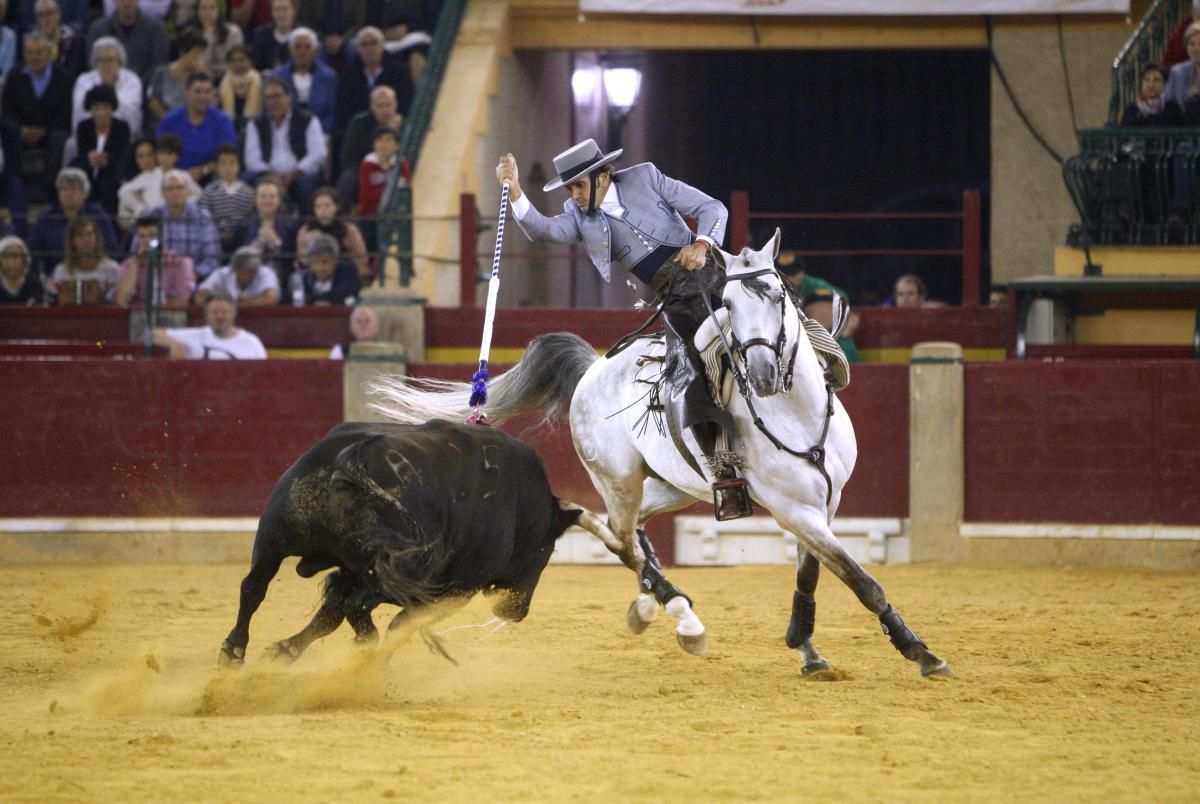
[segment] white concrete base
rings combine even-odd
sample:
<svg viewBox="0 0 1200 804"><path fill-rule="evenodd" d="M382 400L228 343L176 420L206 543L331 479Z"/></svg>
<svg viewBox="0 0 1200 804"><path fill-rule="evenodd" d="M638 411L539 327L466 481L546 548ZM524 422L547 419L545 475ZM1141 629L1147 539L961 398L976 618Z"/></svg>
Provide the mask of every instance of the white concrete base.
<svg viewBox="0 0 1200 804"><path fill-rule="evenodd" d="M720 522L709 517L681 516L676 519L675 564L681 566L725 566L741 564L795 564L797 556L797 540L794 534L783 531L771 517L756 517ZM908 563L910 559L910 544L905 521L898 518L835 518L831 527L845 548L856 561L865 564L889 564Z"/></svg>
<svg viewBox="0 0 1200 804"><path fill-rule="evenodd" d="M1200 541L1200 526L1172 526L1156 524L1098 525L1063 523L1000 523L972 522L960 524L959 535L965 538L1075 539L1096 540L1173 541Z"/></svg>
<svg viewBox="0 0 1200 804"><path fill-rule="evenodd" d="M616 555L610 552L604 544L596 537L579 527L571 527L558 539L550 563L555 564L616 565L620 562Z"/></svg>

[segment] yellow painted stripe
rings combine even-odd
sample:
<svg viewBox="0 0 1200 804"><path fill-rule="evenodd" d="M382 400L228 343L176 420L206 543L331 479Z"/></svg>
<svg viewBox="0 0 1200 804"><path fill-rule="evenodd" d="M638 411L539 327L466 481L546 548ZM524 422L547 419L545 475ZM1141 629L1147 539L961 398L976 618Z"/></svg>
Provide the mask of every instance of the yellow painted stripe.
<svg viewBox="0 0 1200 804"><path fill-rule="evenodd" d="M894 347L873 349L860 347L860 353L863 363L886 364L908 364L911 360L911 348ZM963 353L964 360L968 362L1002 362L1007 359L1006 349L1000 348L964 348Z"/></svg>
<svg viewBox="0 0 1200 804"><path fill-rule="evenodd" d="M329 349L315 348L273 348L267 350L268 359L321 360L329 359Z"/></svg>
<svg viewBox="0 0 1200 804"><path fill-rule="evenodd" d="M474 365L478 363L479 353L479 347L426 347L426 363L461 364ZM520 360L526 349L518 347L497 347L491 349L489 359L490 363L514 364Z"/></svg>

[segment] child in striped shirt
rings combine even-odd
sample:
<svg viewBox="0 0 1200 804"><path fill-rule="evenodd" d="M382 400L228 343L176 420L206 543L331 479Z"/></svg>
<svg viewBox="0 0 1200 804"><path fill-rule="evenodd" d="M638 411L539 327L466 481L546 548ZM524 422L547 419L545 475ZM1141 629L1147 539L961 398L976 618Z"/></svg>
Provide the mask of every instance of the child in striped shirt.
<svg viewBox="0 0 1200 804"><path fill-rule="evenodd" d="M235 145L227 143L219 146L216 152L216 168L217 178L206 186L199 206L209 211L217 227L223 251L232 251L235 245L234 241L238 228L248 220L253 209L254 199L254 189L238 178L240 171L240 159Z"/></svg>

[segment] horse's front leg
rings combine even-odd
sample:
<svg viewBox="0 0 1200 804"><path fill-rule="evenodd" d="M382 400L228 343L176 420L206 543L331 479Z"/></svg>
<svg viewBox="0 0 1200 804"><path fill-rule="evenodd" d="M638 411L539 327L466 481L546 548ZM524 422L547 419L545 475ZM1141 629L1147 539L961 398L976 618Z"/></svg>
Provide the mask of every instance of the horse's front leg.
<svg viewBox="0 0 1200 804"><path fill-rule="evenodd" d="M782 526L796 534L805 550L840 578L855 594L864 606L878 616L882 629L897 650L906 658L917 663L923 676L950 675L949 665L929 650L925 642L914 633L890 604L880 584L855 561L839 543L826 522L823 514L808 506L793 506L791 510L775 516Z"/></svg>
<svg viewBox="0 0 1200 804"><path fill-rule="evenodd" d="M829 664L819 653L812 644L815 622L815 591L819 577L820 567L819 561L805 550L801 549L798 559L797 580L797 588L793 595L792 613L786 634L786 644L790 648L799 650L802 660L802 676L811 677L829 669Z"/></svg>

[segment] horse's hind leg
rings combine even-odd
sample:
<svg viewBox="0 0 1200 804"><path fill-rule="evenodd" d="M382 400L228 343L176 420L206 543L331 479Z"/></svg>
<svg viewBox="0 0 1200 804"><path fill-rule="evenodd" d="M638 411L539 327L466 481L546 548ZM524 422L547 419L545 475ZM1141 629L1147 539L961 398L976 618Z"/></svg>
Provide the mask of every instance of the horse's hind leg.
<svg viewBox="0 0 1200 804"><path fill-rule="evenodd" d="M901 654L918 665L922 676L949 675L950 669L946 662L931 652L925 643L912 631L889 603L880 584L845 551L829 528L822 513L803 505L798 511L789 511L787 515L775 514L778 522L796 535L806 550L848 585L863 605L879 617L883 631Z"/></svg>
<svg viewBox="0 0 1200 804"><path fill-rule="evenodd" d="M806 677L829 669L829 664L819 653L812 644L815 621L815 599L814 594L819 577L820 563L809 553L801 548L798 560L797 579L797 588L793 595L792 613L786 634L786 644L790 648L799 650L802 658L802 675Z"/></svg>
<svg viewBox="0 0 1200 804"><path fill-rule="evenodd" d="M284 557L283 553L274 549L266 549L261 545L270 539L263 539L261 533L256 539L250 571L241 583L239 607L236 623L234 627L221 645L219 659L220 663L240 665L244 662L246 648L249 638L249 622L264 598L269 584L278 571Z"/></svg>
<svg viewBox="0 0 1200 804"><path fill-rule="evenodd" d="M299 657L312 642L325 636L337 629L344 620L348 600L362 581L345 569L337 569L325 579L322 603L310 622L299 632L293 636L274 643L267 650L268 658L292 661Z"/></svg>

